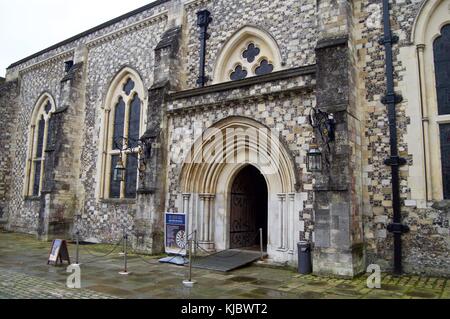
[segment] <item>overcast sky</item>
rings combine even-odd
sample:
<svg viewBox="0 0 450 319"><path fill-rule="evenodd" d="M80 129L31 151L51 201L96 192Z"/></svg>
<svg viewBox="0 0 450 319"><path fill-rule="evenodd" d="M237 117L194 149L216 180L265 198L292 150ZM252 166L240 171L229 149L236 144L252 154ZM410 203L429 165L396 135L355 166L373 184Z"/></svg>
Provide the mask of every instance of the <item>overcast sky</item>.
<svg viewBox="0 0 450 319"><path fill-rule="evenodd" d="M4 76L9 65L43 49L116 17L152 2L152 0L29 0L0 0L0 76Z"/></svg>

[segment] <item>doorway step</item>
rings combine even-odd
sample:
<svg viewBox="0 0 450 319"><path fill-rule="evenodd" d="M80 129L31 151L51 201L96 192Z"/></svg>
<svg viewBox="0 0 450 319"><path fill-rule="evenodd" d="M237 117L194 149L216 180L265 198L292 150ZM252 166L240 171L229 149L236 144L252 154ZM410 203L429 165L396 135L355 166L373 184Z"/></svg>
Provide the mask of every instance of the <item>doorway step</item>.
<svg viewBox="0 0 450 319"><path fill-rule="evenodd" d="M224 272L229 272L248 265L253 263L261 259L261 252L242 250L234 249L230 249L213 254L208 256L202 257L198 257L194 260L193 264L193 268L205 269L210 270ZM267 258L267 255L263 256Z"/></svg>

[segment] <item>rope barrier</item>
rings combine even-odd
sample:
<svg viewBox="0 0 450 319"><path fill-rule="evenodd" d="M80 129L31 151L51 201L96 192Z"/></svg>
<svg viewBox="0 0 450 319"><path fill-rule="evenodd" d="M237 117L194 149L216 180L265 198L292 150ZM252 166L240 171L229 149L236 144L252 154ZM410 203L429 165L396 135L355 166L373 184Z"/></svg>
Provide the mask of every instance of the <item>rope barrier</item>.
<svg viewBox="0 0 450 319"><path fill-rule="evenodd" d="M91 263L97 261L97 260L105 258L109 256L116 251L118 247L119 247L123 240L123 239L116 244L115 245L112 250L107 253L103 255L97 255L92 253L87 247L83 247L88 254L94 257L95 258L83 263L86 264Z"/></svg>

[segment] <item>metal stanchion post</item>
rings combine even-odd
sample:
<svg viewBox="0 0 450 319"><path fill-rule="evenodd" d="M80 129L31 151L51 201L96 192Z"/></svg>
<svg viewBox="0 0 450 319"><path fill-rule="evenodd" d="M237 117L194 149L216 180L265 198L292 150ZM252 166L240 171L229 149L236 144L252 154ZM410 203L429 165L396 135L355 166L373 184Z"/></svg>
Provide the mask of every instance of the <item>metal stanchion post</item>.
<svg viewBox="0 0 450 319"><path fill-rule="evenodd" d="M194 249L193 247L194 251L194 256L197 256L197 230L195 230L194 233L194 243L193 241Z"/></svg>
<svg viewBox="0 0 450 319"><path fill-rule="evenodd" d="M183 281L183 285L188 288L193 288L193 287L195 283L196 282L192 281L192 261L193 249L193 245L195 245L195 241L191 240L188 241L189 251L189 276L188 280Z"/></svg>
<svg viewBox="0 0 450 319"><path fill-rule="evenodd" d="M78 266L80 265L79 260L79 231L77 231L76 234L76 261L75 265Z"/></svg>
<svg viewBox="0 0 450 319"><path fill-rule="evenodd" d="M122 246L122 252L119 252L119 256L124 256L125 254L125 241L124 239ZM123 237L125 240L126 233L125 226L123 229Z"/></svg>
<svg viewBox="0 0 450 319"><path fill-rule="evenodd" d="M128 249L127 251L128 243L128 234L125 233L124 238L125 245L124 246L124 271L118 273L121 275L129 275L130 273L128 272L127 265L127 261Z"/></svg>
<svg viewBox="0 0 450 319"><path fill-rule="evenodd" d="M264 229L260 228L260 249L261 257L261 261L264 261L264 253L263 249L264 251L263 242L263 230Z"/></svg>
<svg viewBox="0 0 450 319"><path fill-rule="evenodd" d="M192 239L189 243L189 282L192 282L192 252L193 254L192 246L193 244Z"/></svg>

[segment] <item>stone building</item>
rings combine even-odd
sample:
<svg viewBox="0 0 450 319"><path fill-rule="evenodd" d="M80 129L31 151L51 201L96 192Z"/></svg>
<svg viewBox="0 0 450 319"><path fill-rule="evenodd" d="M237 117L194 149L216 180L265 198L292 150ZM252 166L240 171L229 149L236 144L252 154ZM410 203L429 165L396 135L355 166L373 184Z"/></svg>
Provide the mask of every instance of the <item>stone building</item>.
<svg viewBox="0 0 450 319"><path fill-rule="evenodd" d="M397 40L384 30L383 1L369 0L159 0L55 45L11 65L0 89L0 214L6 230L35 234L44 239L59 237L70 238L77 229L85 241L117 242L126 227L133 235L133 246L141 252L158 253L164 249L164 213L185 213L188 217L188 233L196 230L200 247L207 251L253 246L261 227L269 261L293 265L297 264L297 241L306 240L312 242L314 273L351 277L364 272L369 264L379 264L384 272L394 269L394 249L400 247L404 272L448 276L450 267L449 213L450 201L450 62L447 54L450 48L450 0L390 0L390 27ZM386 81L390 59L390 44L392 48L393 81ZM318 166L313 169L312 149L320 153ZM393 211L401 212L400 222Z"/></svg>

